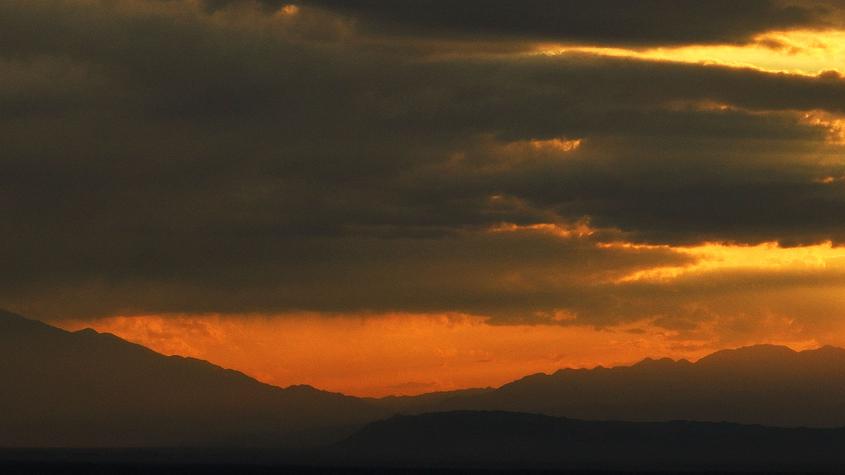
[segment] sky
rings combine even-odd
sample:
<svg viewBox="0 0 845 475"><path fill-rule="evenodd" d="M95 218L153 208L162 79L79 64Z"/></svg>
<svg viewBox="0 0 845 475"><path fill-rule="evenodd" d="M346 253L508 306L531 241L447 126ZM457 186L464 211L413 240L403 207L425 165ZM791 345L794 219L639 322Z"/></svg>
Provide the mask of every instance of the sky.
<svg viewBox="0 0 845 475"><path fill-rule="evenodd" d="M760 343L787 344L798 349L845 342L845 1L542 0L383 0L7 0L0 3L0 258L0 307L74 330L92 326L165 353L200 357L282 386L300 383L357 395L407 394L500 384L533 372L630 363L647 356L695 359L718 349Z"/></svg>

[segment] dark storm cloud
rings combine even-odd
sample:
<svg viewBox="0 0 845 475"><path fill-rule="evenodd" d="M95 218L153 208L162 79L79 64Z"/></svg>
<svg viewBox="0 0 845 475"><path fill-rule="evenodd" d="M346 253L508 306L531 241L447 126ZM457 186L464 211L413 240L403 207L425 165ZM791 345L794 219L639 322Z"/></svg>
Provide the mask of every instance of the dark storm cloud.
<svg viewBox="0 0 845 475"><path fill-rule="evenodd" d="M517 2L505 0L393 0L303 0L301 4L331 9L354 17L371 31L423 36L442 35L458 38L487 37L506 37L536 40L583 43L643 45L705 43L741 43L750 41L754 35L767 31L797 28L816 28L828 26L830 7L821 2L795 2L791 4L772 0L713 0L707 1L685 0L642 0L634 2L623 0L526 0Z"/></svg>
<svg viewBox="0 0 845 475"><path fill-rule="evenodd" d="M239 5L252 3L253 5L257 5L266 11L272 11L277 10L287 3L283 0L202 0L203 5L210 11L214 12L223 9Z"/></svg>
<svg viewBox="0 0 845 475"><path fill-rule="evenodd" d="M167 249L180 248L163 257L161 243L148 243L141 249L128 250L123 246L102 247L99 255L79 255L73 260L50 262L57 254L67 256L69 248L31 260L28 265L51 268L53 272L20 276L3 283L4 290L34 304L29 309L54 315L107 315L114 312L281 312L295 310L315 310L328 312L371 311L462 311L497 315L505 320L530 317L536 310L554 308L562 299L570 303L580 300L579 281L588 278L604 279L657 264L673 265L690 262L689 258L664 250L629 252L613 249L595 250L591 244L536 232L482 235L470 234L453 239L433 238L277 238L270 236L213 236L200 240L166 243ZM28 289L54 288L52 297L39 301ZM99 270L84 276L79 270L87 266ZM152 247L156 247L148 256L157 260L150 262L142 257ZM137 252L135 260L126 254Z"/></svg>
<svg viewBox="0 0 845 475"><path fill-rule="evenodd" d="M824 183L822 178L845 176L840 146L829 141L831 131L803 115L845 113L845 81L835 75L807 77L724 67L612 59L585 55L473 57L434 59L391 48L355 33L344 19L305 7L293 14L247 2L196 6L182 1L73 2L27 0L0 3L0 236L0 260L8 271L0 275L0 304L33 314L103 315L116 312L238 312L386 310L461 311L497 316L502 321L536 318L557 308L574 308L588 322L608 322L658 310L619 311L635 297L624 292L607 301L606 281L648 266L688 262L690 257L666 250L600 249L595 244L612 240L675 244L721 241L748 243L775 240L790 244L845 239L845 191L839 182ZM488 230L502 223L570 225L586 219L600 231L592 236L560 238L533 231L501 235ZM551 139L583 141L573 150L556 149Z"/></svg>

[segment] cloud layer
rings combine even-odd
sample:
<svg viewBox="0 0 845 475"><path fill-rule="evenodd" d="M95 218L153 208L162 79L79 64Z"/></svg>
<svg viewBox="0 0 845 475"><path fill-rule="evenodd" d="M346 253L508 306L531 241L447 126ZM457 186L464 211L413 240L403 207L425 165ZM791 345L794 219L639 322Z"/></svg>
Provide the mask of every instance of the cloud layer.
<svg viewBox="0 0 845 475"><path fill-rule="evenodd" d="M90 317L124 313L429 312L460 312L492 318L493 323L536 322L605 326L647 318L674 329L737 318L753 323L785 311L809 325L822 325L807 297L787 302L772 295L792 295L809 283L837 313L843 304L824 292L842 285L841 258L831 257L824 268L713 269L664 280L625 280L625 276L655 268L689 266L706 258L683 250L710 243L741 247L770 242L793 246L845 241L845 164L843 160L845 81L836 70L805 76L710 64L694 64L575 53L533 54L527 44L550 41L640 46L747 42L766 30L830 27L839 11L829 3L726 2L695 2L672 8L656 0L632 9L622 2L519 2L520 15L512 15L515 3L486 2L483 16L474 2L254 2L9 0L0 9L0 95L0 231L3 235L0 304L35 315ZM736 289L751 285L755 288L736 297Z"/></svg>
<svg viewBox="0 0 845 475"><path fill-rule="evenodd" d="M832 5L821 2L781 2L773 0L753 0L738 2L723 0L700 2L693 0L642 0L633 5L623 0L596 0L587 2L575 0L529 0L518 2L503 0L473 0L458 2L446 0L402 0L390 2L375 0L306 0L304 4L326 8L352 16L371 30L422 36L429 34L465 37L523 38L597 44L667 45L672 44L741 43L750 41L754 35L765 31L801 28L817 28L830 26Z"/></svg>

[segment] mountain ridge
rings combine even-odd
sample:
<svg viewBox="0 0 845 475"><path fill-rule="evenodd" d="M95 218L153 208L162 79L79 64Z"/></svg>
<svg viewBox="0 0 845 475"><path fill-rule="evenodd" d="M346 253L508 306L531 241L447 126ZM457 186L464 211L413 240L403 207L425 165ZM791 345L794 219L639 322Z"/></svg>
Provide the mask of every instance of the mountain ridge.
<svg viewBox="0 0 845 475"><path fill-rule="evenodd" d="M721 422L664 421L660 422L590 421L535 414L500 411L451 411L416 415L399 415L369 424L348 438L325 451L327 457L341 464L399 467L429 467L440 468L564 470L777 470L840 470L845 463L845 428L829 429L777 428Z"/></svg>
<svg viewBox="0 0 845 475"><path fill-rule="evenodd" d="M282 388L265 384L239 371L224 368L196 358L163 355L113 335L86 330L70 332L6 312L0 315L0 378L16 390L0 392L0 406L9 409L0 414L0 446L65 446L236 445L313 445L349 432L359 425L386 415L388 411L361 399L301 386Z"/></svg>
<svg viewBox="0 0 845 475"><path fill-rule="evenodd" d="M584 369L563 368L554 372L529 375L495 388L474 388L417 395L359 398L300 384L283 388L265 384L239 371L191 357L163 355L119 337L89 329L71 332L0 310L0 379L16 389L0 393L0 406L10 409L0 414L0 446L85 446L216 445L308 447L343 438L367 423L399 413L408 415L449 411L508 411L589 420L650 421L680 420L742 423L789 427L845 427L845 349L828 346L802 352L775 345L759 345L719 351L695 361L647 358L633 365Z"/></svg>
<svg viewBox="0 0 845 475"><path fill-rule="evenodd" d="M594 420L606 419L640 421L660 421L681 419L697 421L730 421L740 423L795 427L828 427L845 426L845 350L829 346L799 352L779 345L757 345L719 351L693 362L667 359L645 359L635 365L588 369L563 369L550 374L535 374L507 383L491 393L456 397L439 405L436 410L496 410L537 413Z"/></svg>

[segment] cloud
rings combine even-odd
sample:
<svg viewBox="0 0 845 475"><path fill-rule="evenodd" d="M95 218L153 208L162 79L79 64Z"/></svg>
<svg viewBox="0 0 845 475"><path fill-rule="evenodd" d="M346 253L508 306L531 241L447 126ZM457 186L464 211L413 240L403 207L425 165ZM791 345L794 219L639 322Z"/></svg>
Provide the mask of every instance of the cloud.
<svg viewBox="0 0 845 475"><path fill-rule="evenodd" d="M451 237L393 238L371 237L281 237L269 235L218 236L167 246L138 238L113 248L101 246L99 253L80 255L72 262L57 262L53 259L73 253L67 249L29 261L31 269L51 269L49 273L10 276L4 282L5 298L33 302L33 310L54 315L78 316L115 314L190 312L262 313L312 309L326 312L406 310L419 312L453 310L479 314L499 315L506 319L530 318L534 311L549 310L578 298L579 289L591 281L611 279L654 265L679 265L690 259L663 249L644 251L599 249L580 239L564 239L542 230L498 233L472 233ZM50 289L50 299L38 300L44 289Z"/></svg>
<svg viewBox="0 0 845 475"><path fill-rule="evenodd" d="M670 282L617 282L622 276L654 268L688 265L695 258L675 248L708 242L742 244L777 241L784 245L844 241L845 188L824 178L845 176L838 122L845 111L845 83L839 75L802 76L731 67L570 54L552 55L476 53L438 57L361 32L344 15L305 6L293 13L249 2L204 4L186 1L69 2L28 0L0 3L0 43L17 47L0 50L0 206L1 260L9 271L0 276L0 304L38 316L100 316L118 313L264 313L310 310L332 313L359 311L463 312L492 318L493 323L544 322L603 326L650 317L677 323L686 309L707 307L721 316L729 307L706 303L717 293L758 280L767 289L797 286L807 274L772 271L745 279L713 273ZM743 2L739 12L775 12L712 41L739 41L758 29L771 27L782 7L764 2ZM839 285L838 274L817 269L818 286ZM621 241L649 246L603 247ZM690 40L663 32L672 41Z"/></svg>
<svg viewBox="0 0 845 475"><path fill-rule="evenodd" d="M405 1L353 0L304 0L304 5L331 9L353 17L372 32L423 36L434 35L456 38L501 37L594 44L618 44L637 45L707 43L741 43L750 41L756 34L770 30L828 27L830 6L823 2L799 2L789 3L770 0L753 0L741 2L718 0L708 2L660 0L638 1L635 5L622 0L579 1L575 0L530 0L518 2L503 0L473 0L458 2L443 0Z"/></svg>

